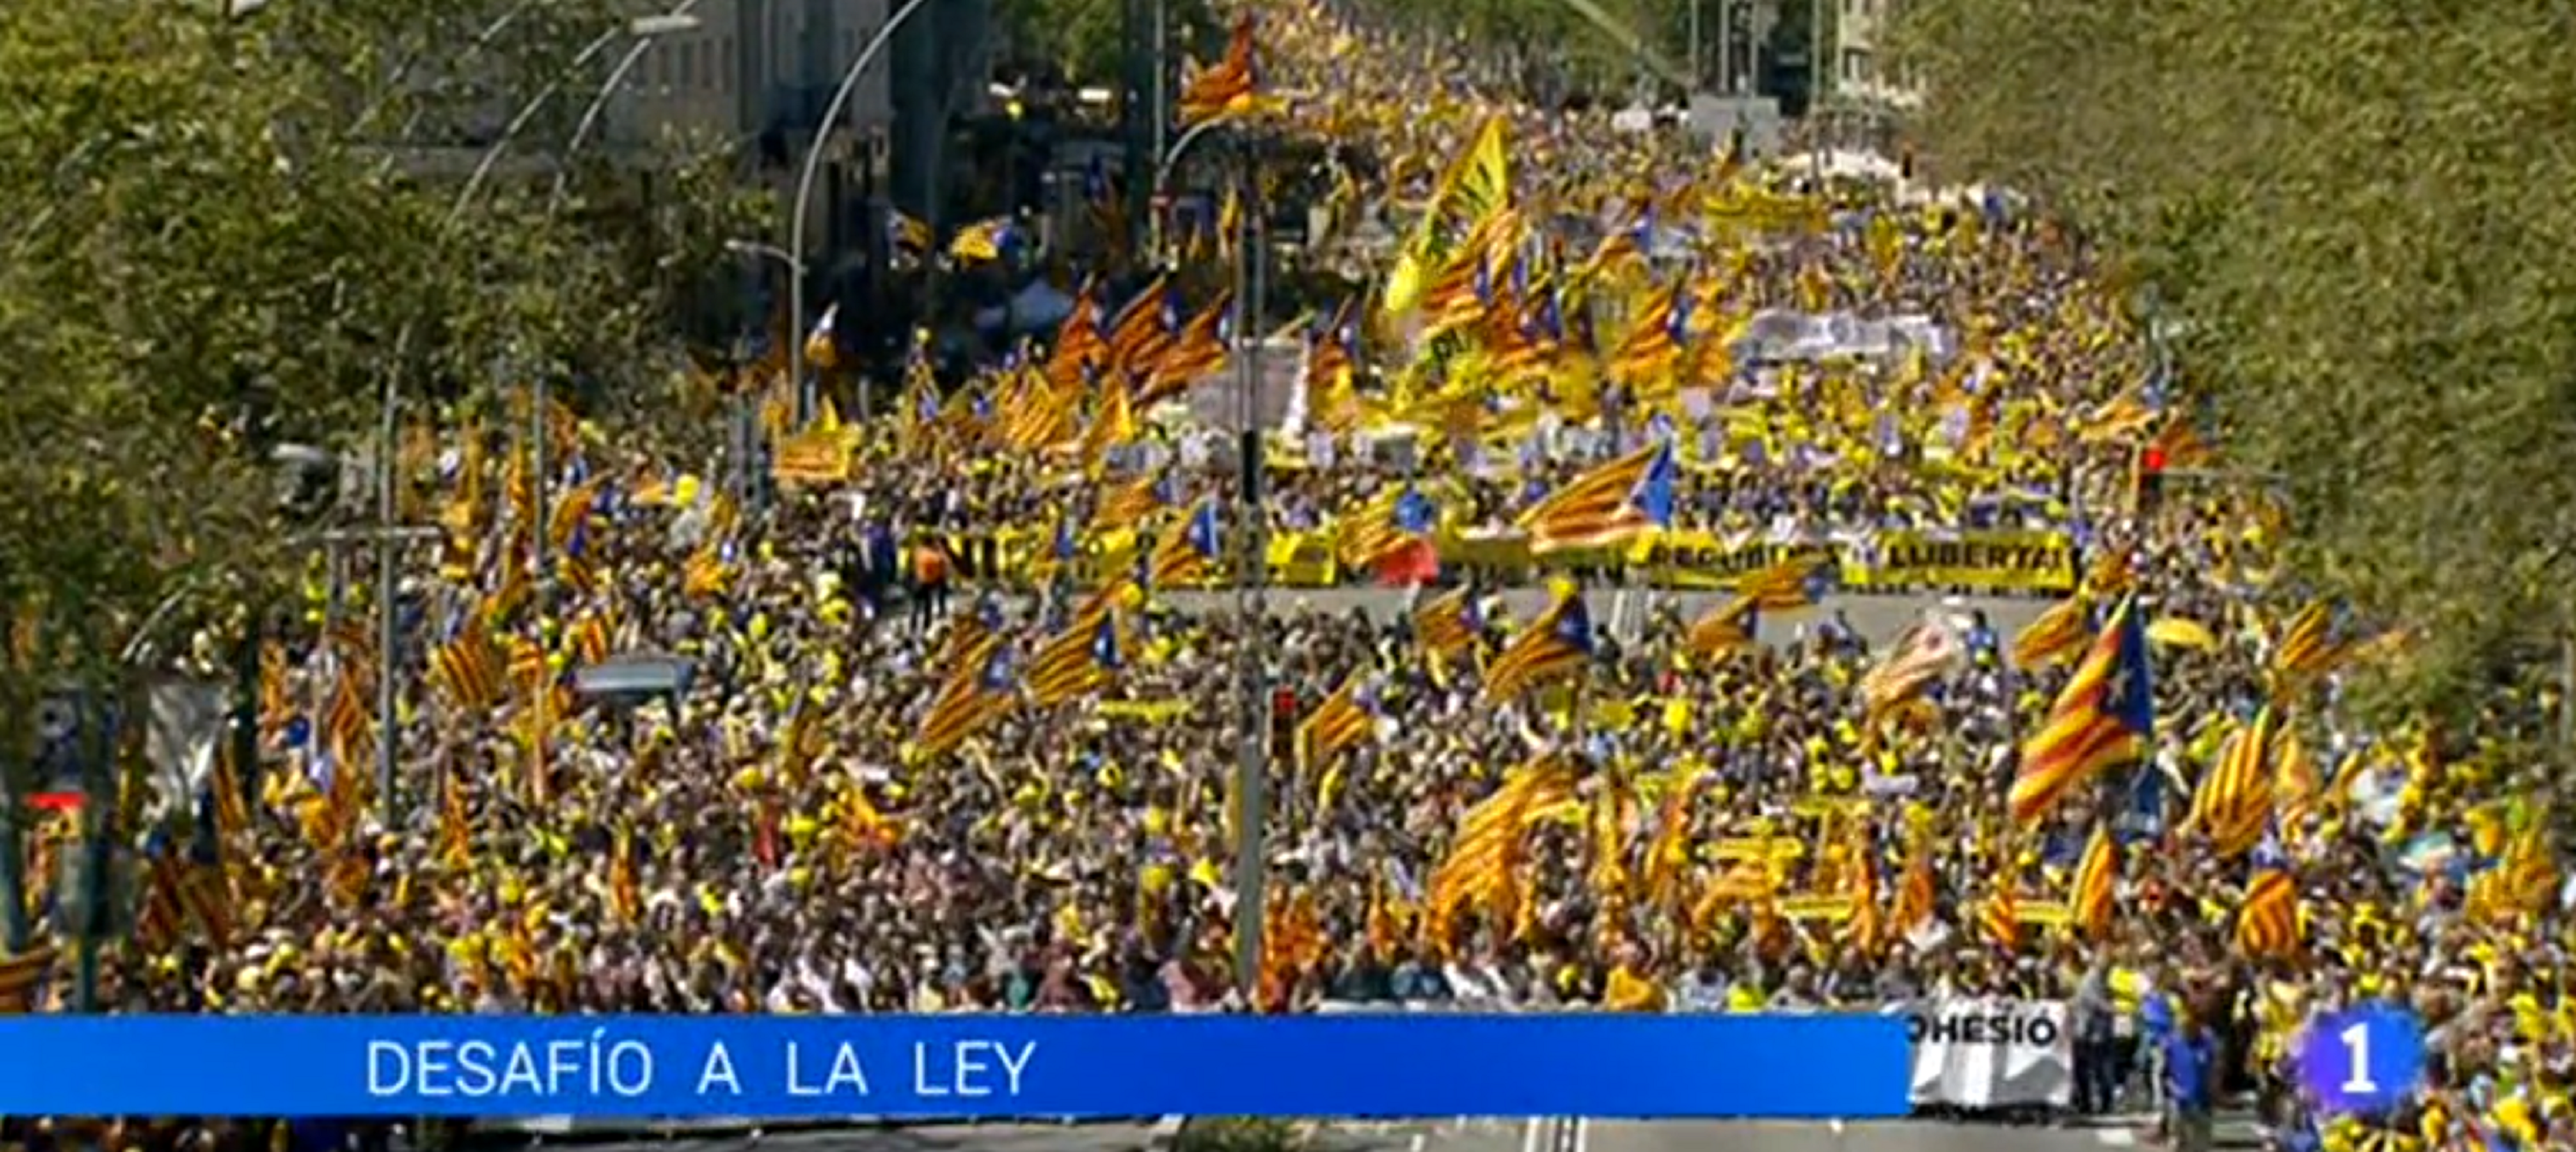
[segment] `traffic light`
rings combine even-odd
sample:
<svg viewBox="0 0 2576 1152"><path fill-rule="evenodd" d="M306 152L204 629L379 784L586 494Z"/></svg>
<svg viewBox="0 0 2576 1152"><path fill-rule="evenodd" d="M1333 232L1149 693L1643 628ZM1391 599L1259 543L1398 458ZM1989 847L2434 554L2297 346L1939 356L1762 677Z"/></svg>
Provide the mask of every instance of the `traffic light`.
<svg viewBox="0 0 2576 1152"><path fill-rule="evenodd" d="M1279 763L1294 763L1296 733L1301 717L1301 703L1296 689L1283 687L1274 689L1271 696L1269 743L1272 758Z"/></svg>
<svg viewBox="0 0 2576 1152"><path fill-rule="evenodd" d="M2133 480L2133 507L2139 514L2151 514L2161 506L2168 458L2164 445L2151 443L2140 449L2135 460Z"/></svg>

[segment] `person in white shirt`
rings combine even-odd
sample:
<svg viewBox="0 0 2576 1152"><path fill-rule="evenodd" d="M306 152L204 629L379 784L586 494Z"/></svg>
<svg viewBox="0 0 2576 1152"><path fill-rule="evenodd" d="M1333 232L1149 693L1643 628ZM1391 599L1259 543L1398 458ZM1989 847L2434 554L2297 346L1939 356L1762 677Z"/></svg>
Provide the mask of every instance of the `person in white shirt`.
<svg viewBox="0 0 2576 1152"><path fill-rule="evenodd" d="M1713 961L1705 961L1683 975L1676 983L1673 999L1680 1012L1721 1013L1726 1009L1728 985L1724 975Z"/></svg>

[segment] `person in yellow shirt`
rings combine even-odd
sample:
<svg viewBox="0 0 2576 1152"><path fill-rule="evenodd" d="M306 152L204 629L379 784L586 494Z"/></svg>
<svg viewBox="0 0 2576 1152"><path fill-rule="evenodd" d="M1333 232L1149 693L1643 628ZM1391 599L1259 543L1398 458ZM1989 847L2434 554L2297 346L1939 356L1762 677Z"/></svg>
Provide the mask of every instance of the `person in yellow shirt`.
<svg viewBox="0 0 2576 1152"><path fill-rule="evenodd" d="M1617 959L1607 979L1603 1003L1607 1010L1625 1012L1662 1012L1668 1009L1667 989L1654 976L1652 964L1634 942L1624 942L1617 949Z"/></svg>

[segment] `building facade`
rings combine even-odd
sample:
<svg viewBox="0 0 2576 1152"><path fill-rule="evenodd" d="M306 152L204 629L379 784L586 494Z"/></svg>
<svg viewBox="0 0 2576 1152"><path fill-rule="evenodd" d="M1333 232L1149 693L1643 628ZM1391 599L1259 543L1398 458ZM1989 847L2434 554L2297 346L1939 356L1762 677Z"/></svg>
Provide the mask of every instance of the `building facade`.
<svg viewBox="0 0 2576 1152"><path fill-rule="evenodd" d="M720 136L737 141L745 158L745 178L769 183L784 213L791 208L804 161L842 76L906 6L905 0L698 0L690 27L658 35L617 97L610 136L617 143L635 147L669 130ZM890 207L930 220L940 193L943 129L950 118L971 111L983 92L990 4L985 0L929 0L889 36L858 84L825 149L805 221L809 266L816 286L846 284L869 258L882 255L883 210Z"/></svg>
<svg viewBox="0 0 2576 1152"><path fill-rule="evenodd" d="M695 26L659 35L621 92L616 113L617 136L625 142L640 142L665 129L707 132L749 141L802 143L809 139L844 69L883 27L894 6L893 0L702 0L691 12ZM843 122L858 137L883 133L893 120L892 54L881 54L881 62L862 77Z"/></svg>
<svg viewBox="0 0 2576 1152"><path fill-rule="evenodd" d="M1919 104L1920 92L1892 57L1887 40L1900 0L1837 0L1836 25L1830 49L1834 72L1831 93L1844 99L1904 108Z"/></svg>

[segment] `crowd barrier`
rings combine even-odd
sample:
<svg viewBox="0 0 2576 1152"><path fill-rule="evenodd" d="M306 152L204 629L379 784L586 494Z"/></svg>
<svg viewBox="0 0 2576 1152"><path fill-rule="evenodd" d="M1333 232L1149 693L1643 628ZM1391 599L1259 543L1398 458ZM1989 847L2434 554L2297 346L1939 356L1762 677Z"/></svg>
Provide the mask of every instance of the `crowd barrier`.
<svg viewBox="0 0 2576 1152"><path fill-rule="evenodd" d="M1701 532L1666 533L1632 547L1533 553L1527 537L1514 533L1443 532L1432 539L1443 573L1511 586L1566 574L1612 583L1686 590L1727 590L1747 575L1791 560L1808 559L1828 569L1842 590L1854 592L1961 591L1980 594L2049 596L2072 593L2080 572L2077 547L2064 532L1988 528L1968 531L1887 530L1849 541L1782 542ZM1103 534L1065 564L1053 557L1053 531L1007 528L989 532L957 532L940 539L967 580L1012 584L1034 583L1064 569L1084 583L1134 572L1156 542L1132 530ZM1320 588L1373 583L1374 574L1345 571L1336 553L1334 532L1320 531L1273 533L1265 549L1270 583L1285 588Z"/></svg>

